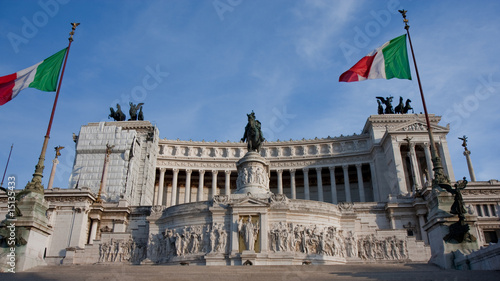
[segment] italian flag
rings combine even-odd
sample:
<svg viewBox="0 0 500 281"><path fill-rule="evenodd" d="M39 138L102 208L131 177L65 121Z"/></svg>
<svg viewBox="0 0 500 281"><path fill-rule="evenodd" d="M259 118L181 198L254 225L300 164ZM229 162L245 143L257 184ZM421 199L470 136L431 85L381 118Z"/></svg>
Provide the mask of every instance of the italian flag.
<svg viewBox="0 0 500 281"><path fill-rule="evenodd" d="M32 66L12 74L0 77L0 105L3 105L18 95L21 90L29 87L38 89L42 91L51 92L56 91L57 83L60 71L67 49L66 47L64 49L44 60Z"/></svg>
<svg viewBox="0 0 500 281"><path fill-rule="evenodd" d="M339 78L339 82L350 82L361 81L369 79L393 79L391 78L407 79L411 80L411 76L408 59L406 43L406 34L393 39L379 47L363 58L347 71L342 74Z"/></svg>

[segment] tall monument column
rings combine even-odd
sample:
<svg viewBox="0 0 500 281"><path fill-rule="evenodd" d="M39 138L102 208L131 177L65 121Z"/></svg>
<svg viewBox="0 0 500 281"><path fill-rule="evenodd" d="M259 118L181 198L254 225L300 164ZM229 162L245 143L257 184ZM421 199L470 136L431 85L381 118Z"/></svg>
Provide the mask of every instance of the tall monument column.
<svg viewBox="0 0 500 281"><path fill-rule="evenodd" d="M361 164L356 164L357 171L357 175L359 192L360 202L364 202L366 201L365 198L364 186L363 179L362 175Z"/></svg>
<svg viewBox="0 0 500 281"><path fill-rule="evenodd" d="M158 195L156 205L163 205L163 195L165 191L164 190L164 178L166 170L166 168L160 168L160 174L158 191Z"/></svg>
<svg viewBox="0 0 500 281"><path fill-rule="evenodd" d="M463 153L466 158L468 168L471 181L475 183L476 179L470 156L471 152L468 150L467 145L467 136L464 135L462 138L458 138L463 141L463 142L462 146L464 147L464 151Z"/></svg>
<svg viewBox="0 0 500 281"><path fill-rule="evenodd" d="M218 171L216 170L212 170L212 182L211 195L209 199L212 199L216 194L217 196L217 177Z"/></svg>
<svg viewBox="0 0 500 281"><path fill-rule="evenodd" d="M230 195L230 179L231 171L229 170L225 170L225 195Z"/></svg>
<svg viewBox="0 0 500 281"><path fill-rule="evenodd" d="M277 171L276 169L277 175L277 184L278 194L283 194L283 188L282 175L283 171L282 169L278 169Z"/></svg>
<svg viewBox="0 0 500 281"><path fill-rule="evenodd" d="M171 206L173 206L177 205L177 194L178 186L177 188L178 182L178 175L179 169L173 169L173 176L172 187L171 202Z"/></svg>
<svg viewBox="0 0 500 281"><path fill-rule="evenodd" d="M350 190L349 176L348 171L348 165L342 165L344 177L344 178L345 198L346 202L352 202Z"/></svg>
<svg viewBox="0 0 500 281"><path fill-rule="evenodd" d="M290 169L290 177L291 193L292 199L296 199L296 187L295 174L296 170L294 169Z"/></svg>
<svg viewBox="0 0 500 281"><path fill-rule="evenodd" d="M308 175L309 169L310 168L303 168L304 180L304 199L306 200L310 200L310 196L309 179Z"/></svg>
<svg viewBox="0 0 500 281"><path fill-rule="evenodd" d="M331 191L331 199L333 204L337 204L338 203L337 196L336 184L335 173L335 166L330 166L329 169L330 173Z"/></svg>
<svg viewBox="0 0 500 281"><path fill-rule="evenodd" d="M185 198L184 203L189 203L191 199L191 177L192 171L191 169L187 169L186 172L186 177L185 194Z"/></svg>
<svg viewBox="0 0 500 281"><path fill-rule="evenodd" d="M322 169L321 167L317 168L316 169L317 181L318 197L318 201L323 202L324 202L323 190L322 177L322 173L321 175Z"/></svg>
<svg viewBox="0 0 500 281"><path fill-rule="evenodd" d="M197 195L197 200L198 202L203 201L204 185L204 178L205 170L199 170L199 185Z"/></svg>

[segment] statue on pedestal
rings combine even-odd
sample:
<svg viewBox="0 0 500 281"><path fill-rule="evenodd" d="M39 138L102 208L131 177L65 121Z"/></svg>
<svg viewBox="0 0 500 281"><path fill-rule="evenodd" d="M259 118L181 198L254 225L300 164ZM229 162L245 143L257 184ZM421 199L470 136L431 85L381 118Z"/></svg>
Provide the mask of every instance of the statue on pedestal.
<svg viewBox="0 0 500 281"><path fill-rule="evenodd" d="M265 139L263 136L261 129L261 123L257 120L255 118L255 112L254 114L253 110L251 114L247 114L248 118L248 122L245 128L244 137L240 140L243 142L247 141L248 145L247 146L249 152L254 151L259 152L261 146Z"/></svg>
<svg viewBox="0 0 500 281"><path fill-rule="evenodd" d="M463 197L461 191L465 189L468 182L464 176L463 180L459 181L454 185L454 189L448 184L439 184L440 187L444 189L448 192L454 195L454 201L451 207L450 212L451 214L458 215L459 221L449 226L449 233L443 239L448 242L455 240L459 243L466 242L472 242L476 240L474 236L469 233L470 227L465 221L465 215L467 211L464 205Z"/></svg>

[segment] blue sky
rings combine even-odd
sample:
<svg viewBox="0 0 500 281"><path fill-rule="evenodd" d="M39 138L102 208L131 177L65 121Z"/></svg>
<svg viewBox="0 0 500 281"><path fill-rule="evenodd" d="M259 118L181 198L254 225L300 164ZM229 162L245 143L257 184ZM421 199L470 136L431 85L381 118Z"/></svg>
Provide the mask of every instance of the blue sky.
<svg viewBox="0 0 500 281"><path fill-rule="evenodd" d="M423 111L416 80L375 80L353 83L338 83L338 77L362 57L387 41L404 33L402 18L396 9L409 10L410 30L429 112L443 116L441 125L452 124L448 142L456 177L469 176L459 137L467 134L477 180L500 179L500 133L500 60L497 49L500 44L499 1L348 1L238 0L102 1L54 0L28 1L1 1L0 5L0 77L33 65L65 47L71 22L80 22L71 48L51 134L44 175L44 185L48 182L55 146L64 146L54 186L67 188L75 152L72 133L78 133L82 124L108 120L109 108L119 102L127 112L129 101L144 103L144 117L160 129L160 138L202 141L239 141L246 123L246 114L253 110L263 125L265 137L270 141L346 135L360 132L370 114L376 114L376 95L411 98L416 112ZM40 152L55 94L26 88L11 102L0 107L0 169L3 173L11 143L14 147L7 175L16 175L18 188L23 188L30 179Z"/></svg>

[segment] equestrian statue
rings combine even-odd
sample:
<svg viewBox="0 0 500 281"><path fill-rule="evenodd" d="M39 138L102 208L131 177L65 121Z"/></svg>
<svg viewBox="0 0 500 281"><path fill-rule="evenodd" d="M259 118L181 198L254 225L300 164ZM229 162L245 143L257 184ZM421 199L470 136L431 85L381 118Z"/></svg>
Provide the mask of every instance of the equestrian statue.
<svg viewBox="0 0 500 281"><path fill-rule="evenodd" d="M249 152L254 151L259 152L262 144L265 140L262 133L261 128L261 123L257 120L255 118L255 112L254 114L253 110L251 114L247 114L248 120L248 122L245 128L244 137L240 140L243 142L247 141L247 147Z"/></svg>

